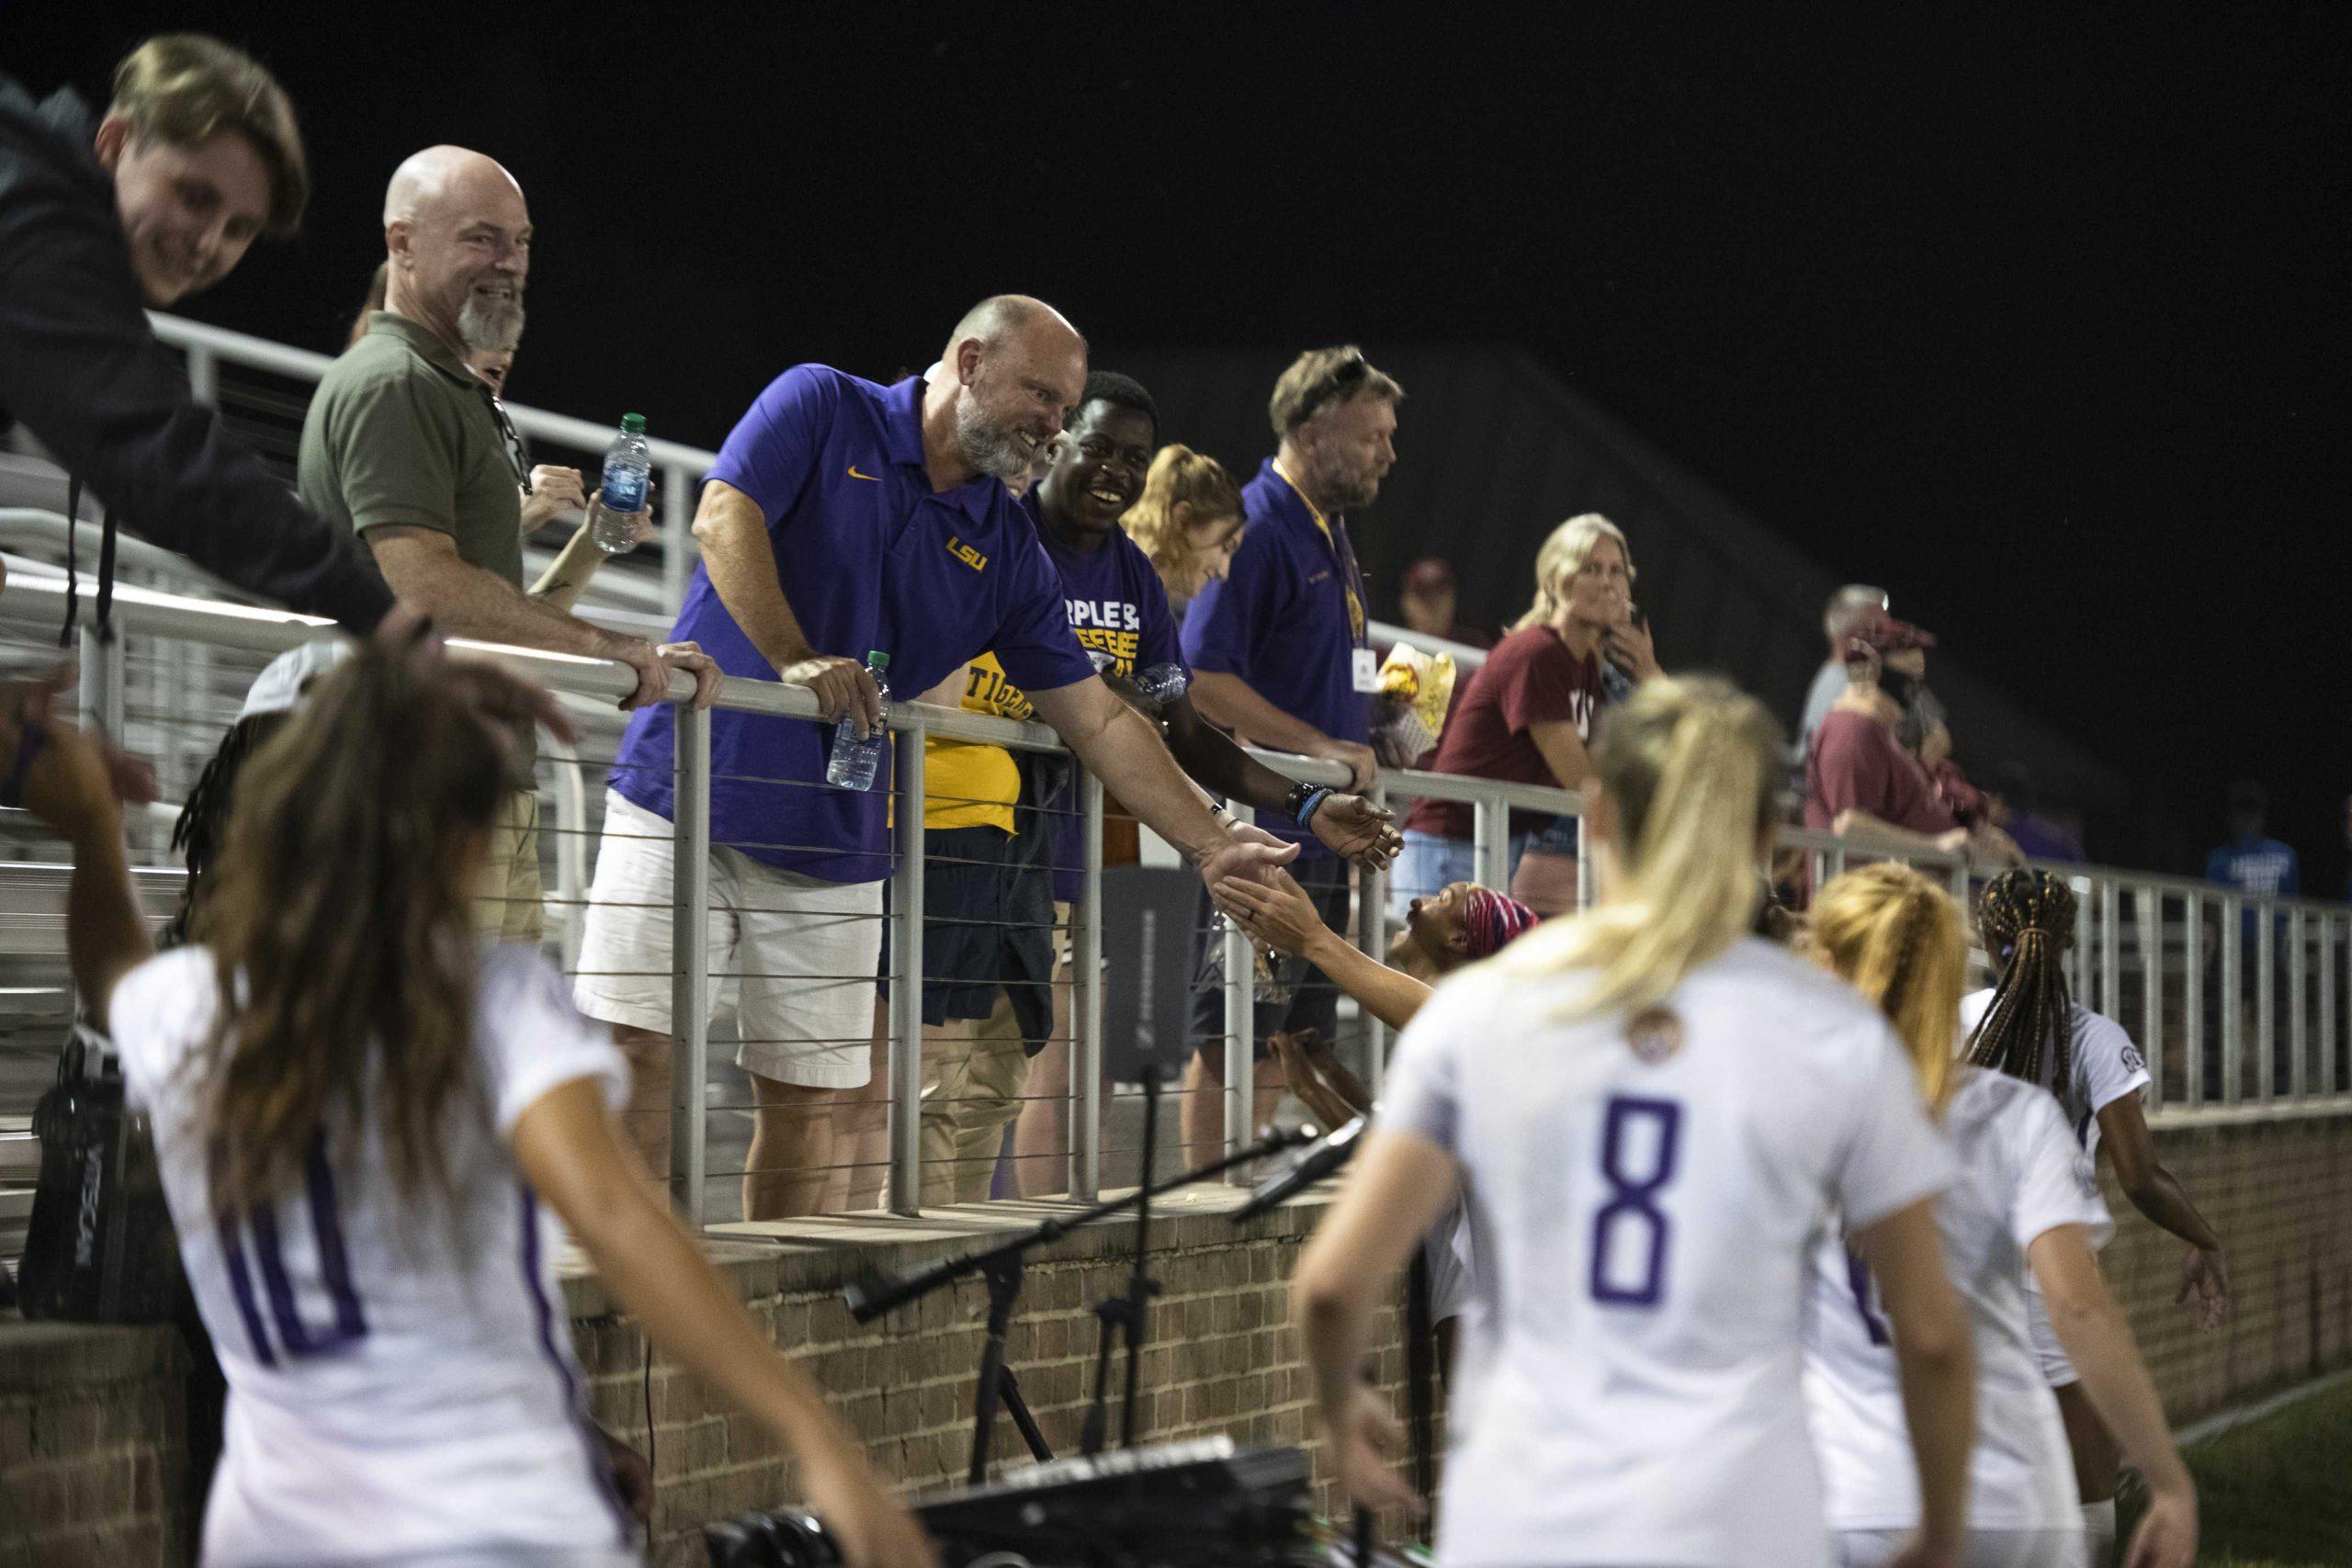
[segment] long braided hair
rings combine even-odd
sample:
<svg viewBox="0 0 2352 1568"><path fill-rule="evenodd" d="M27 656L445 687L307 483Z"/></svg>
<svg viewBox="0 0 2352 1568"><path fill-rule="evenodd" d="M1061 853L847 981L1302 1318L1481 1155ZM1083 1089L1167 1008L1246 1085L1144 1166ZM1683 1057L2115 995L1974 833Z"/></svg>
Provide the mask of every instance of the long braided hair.
<svg viewBox="0 0 2352 1568"><path fill-rule="evenodd" d="M2072 1123L2079 1123L2088 1112L2074 1085L2071 1055L2074 1010L2062 958L2075 938L2077 901L2064 879L2045 872L2018 868L1994 877L1978 897L1977 921L1987 953L2004 964L1992 998L1970 1039L1966 1055L1971 1062L2053 1089Z"/></svg>
<svg viewBox="0 0 2352 1568"><path fill-rule="evenodd" d="M248 715L232 725L189 793L172 836L171 848L184 854L187 872L181 905L162 932L161 946L177 947L199 936L198 922L211 886L211 875L225 842L231 806L238 779L247 761L287 723L291 715L283 711Z"/></svg>

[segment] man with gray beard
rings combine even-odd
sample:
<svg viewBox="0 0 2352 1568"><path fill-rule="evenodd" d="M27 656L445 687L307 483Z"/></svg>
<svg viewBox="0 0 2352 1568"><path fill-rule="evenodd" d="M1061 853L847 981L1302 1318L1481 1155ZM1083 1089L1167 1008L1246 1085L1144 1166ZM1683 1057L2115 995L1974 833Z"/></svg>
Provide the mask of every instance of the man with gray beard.
<svg viewBox="0 0 2352 1568"><path fill-rule="evenodd" d="M639 682L625 708L660 700L672 666L695 671L703 701L715 694L717 670L689 644L662 648L590 625L523 589L520 520L526 473L487 384L468 367L468 355L512 350L521 336L532 231L524 195L508 171L481 153L442 145L413 154L393 175L383 209L388 268L385 307L323 378L307 413L299 452L299 491L320 513L357 532L395 595L425 611L447 634L616 660L633 667ZM507 805L493 840L476 912L485 935L536 942L542 927L535 794L520 793Z"/></svg>
<svg viewBox="0 0 2352 1568"><path fill-rule="evenodd" d="M703 549L672 635L699 639L729 676L808 687L829 722L853 716L862 731L883 716L866 656L887 654L890 686L904 696L925 692L988 650L1083 762L1142 820L1193 860L1210 887L1230 868L1249 876L1296 854L1257 829L1223 823L1179 770L1154 725L1111 694L1073 634L1058 573L1009 491L1059 430L1086 382L1086 344L1060 314L1035 299L1002 295L976 305L954 328L935 374L885 387L818 364L793 367L770 385L731 432L707 478L694 526ZM824 1202L855 1090L866 1083L889 848L885 790L826 787L831 726L721 709L710 721L708 1008L732 985L741 1051L757 1101L743 1207L752 1220L811 1212ZM654 1171L668 1169L675 775L674 716L660 705L633 716L615 766L574 994L584 1014L612 1023L633 1068L632 1134Z"/></svg>

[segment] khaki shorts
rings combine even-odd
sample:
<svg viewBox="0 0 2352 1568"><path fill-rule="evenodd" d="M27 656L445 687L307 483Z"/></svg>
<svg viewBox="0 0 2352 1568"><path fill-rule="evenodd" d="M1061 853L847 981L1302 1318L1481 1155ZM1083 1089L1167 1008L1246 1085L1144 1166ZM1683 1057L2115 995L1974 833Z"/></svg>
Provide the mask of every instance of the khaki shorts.
<svg viewBox="0 0 2352 1568"><path fill-rule="evenodd" d="M730 849L713 845L709 854L706 1009L714 1010L732 993L741 1041L736 1061L746 1070L781 1084L820 1089L857 1088L868 1082L876 972L882 942L882 883L835 884L787 874ZM589 1018L672 1035L674 831L669 821L610 791L574 987L576 1004Z"/></svg>
<svg viewBox="0 0 2352 1568"><path fill-rule="evenodd" d="M1005 1132L1018 1115L1031 1063L1010 1000L1001 987L989 1016L926 1028L921 1129L924 1204L978 1202L988 1197Z"/></svg>
<svg viewBox="0 0 2352 1568"><path fill-rule="evenodd" d="M508 795L495 819L474 906L474 923L478 933L492 941L537 944L543 937L542 880L538 850L539 800L535 793L517 793Z"/></svg>

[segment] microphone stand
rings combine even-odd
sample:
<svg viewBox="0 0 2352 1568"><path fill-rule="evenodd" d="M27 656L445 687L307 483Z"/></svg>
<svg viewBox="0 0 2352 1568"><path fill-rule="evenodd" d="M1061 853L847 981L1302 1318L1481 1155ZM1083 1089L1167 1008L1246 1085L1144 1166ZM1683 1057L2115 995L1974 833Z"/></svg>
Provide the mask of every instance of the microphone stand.
<svg viewBox="0 0 2352 1568"><path fill-rule="evenodd" d="M1133 1267L1127 1293L1106 1298L1094 1308L1101 1324L1093 1394L1081 1428L1080 1453L1091 1458L1102 1452L1106 1442L1108 1389L1115 1335L1124 1342L1125 1358L1120 1446L1132 1450L1136 1441L1136 1415L1139 1385L1140 1358L1147 1334L1148 1303L1162 1288L1148 1273L1149 1231L1149 1180L1155 1168L1157 1115L1163 1068L1156 1061L1144 1064L1141 1079L1145 1101L1142 1145L1141 1181L1146 1184L1135 1205L1136 1215Z"/></svg>
<svg viewBox="0 0 2352 1568"><path fill-rule="evenodd" d="M1146 1179L1134 1192L1048 1220L995 1245L939 1263L906 1278L876 1277L857 1281L843 1290L842 1298L855 1321L865 1323L964 1278L979 1273L989 1281L990 1305L975 1406L975 1427L968 1482L975 1486L985 1483L994 1416L1000 1403L1018 1406L1017 1388L1008 1399L1003 1392L1013 1381L1004 1363L1004 1348L1012 1309L1019 1292L1023 1261L1030 1248L1056 1242L1078 1226L1147 1204L1155 1198L1314 1140L1303 1133L1273 1129L1238 1152L1156 1184ZM1042 1459L1050 1457L1032 1423L1022 1429L1034 1453Z"/></svg>

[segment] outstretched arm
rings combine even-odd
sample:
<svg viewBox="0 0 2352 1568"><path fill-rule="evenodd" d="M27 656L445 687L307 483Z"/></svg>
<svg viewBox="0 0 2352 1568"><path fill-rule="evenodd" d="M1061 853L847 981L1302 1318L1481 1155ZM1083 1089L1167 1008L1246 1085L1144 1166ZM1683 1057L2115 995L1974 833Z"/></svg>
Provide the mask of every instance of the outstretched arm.
<svg viewBox="0 0 2352 1568"><path fill-rule="evenodd" d="M1170 751L1191 778L1219 795L1266 809L1282 809L1293 787L1291 780L1255 759L1227 735L1204 719L1188 696L1179 696L1160 710ZM1387 865L1401 847L1401 837L1392 824L1392 813L1352 793L1325 797L1308 824L1325 844L1363 868L1378 869Z"/></svg>
<svg viewBox="0 0 2352 1568"><path fill-rule="evenodd" d="M2137 1095L2126 1093L2098 1111L2102 1147L2107 1152L2120 1187L2137 1209L2156 1224L2189 1244L2177 1300L2191 1302L2203 1326L2217 1327L2226 1317L2230 1303L2230 1284L2221 1240L2158 1156Z"/></svg>
<svg viewBox="0 0 2352 1568"><path fill-rule="evenodd" d="M1414 1132L1372 1130L1331 1207L1301 1255L1293 1284L1292 1304L1322 1423L1329 1436L1339 1481L1359 1506L1417 1509L1421 1501L1386 1461L1383 1450L1394 1440L1394 1422L1363 1388L1359 1371L1379 1303L1425 1232L1443 1212L1455 1192L1459 1171L1451 1155Z"/></svg>
<svg viewBox="0 0 2352 1568"><path fill-rule="evenodd" d="M1296 857L1296 845L1283 845L1252 827L1221 825L1198 790L1179 769L1155 726L1114 695L1102 679L1091 678L1070 684L1029 694L1038 716L1059 733L1082 763L1143 822L1194 862L1212 894L1227 875L1252 877Z"/></svg>
<svg viewBox="0 0 2352 1568"><path fill-rule="evenodd" d="M112 993L123 976L152 954L153 944L139 910L130 874L119 794L124 779L116 759L92 737L46 713L46 701L15 704L15 712L0 715L0 748L25 807L71 843L74 857L67 900L67 936L70 965L82 1003L93 1024L103 1031Z"/></svg>
<svg viewBox="0 0 2352 1568"><path fill-rule="evenodd" d="M2173 1441L2160 1401L2120 1308L2106 1285L2084 1226L2065 1224L2042 1233L2028 1248L2028 1260L2043 1292L2053 1330L2080 1373L2084 1393L2149 1486L2151 1507L2135 1535L2126 1562L2155 1568L2186 1568L2194 1561L2198 1526L2195 1485Z"/></svg>
<svg viewBox="0 0 2352 1568"><path fill-rule="evenodd" d="M1219 901L1250 936L1278 951L1304 957L1389 1028L1404 1029L1432 993L1430 986L1376 961L1326 927L1302 888L1285 874L1265 883L1230 878L1215 888Z"/></svg>
<svg viewBox="0 0 2352 1568"><path fill-rule="evenodd" d="M518 1166L593 1258L602 1277L666 1352L761 1422L792 1450L811 1497L847 1547L850 1562L877 1566L935 1562L906 1507L884 1492L853 1435L830 1410L820 1391L783 1356L708 1263L700 1247L648 1191L631 1156L616 1139L597 1081L582 1077L559 1085L525 1110L510 1135Z"/></svg>

